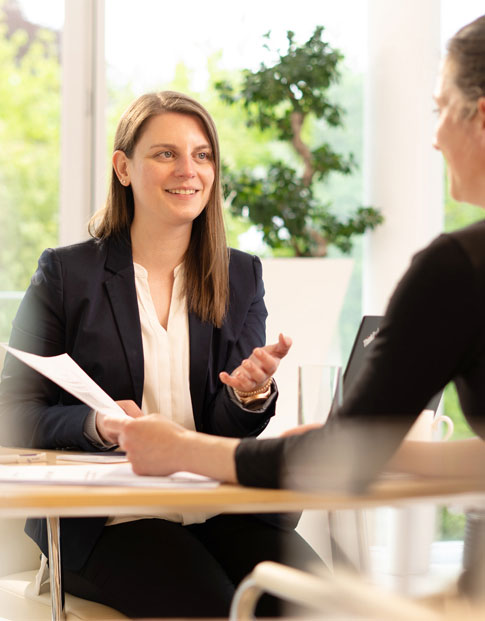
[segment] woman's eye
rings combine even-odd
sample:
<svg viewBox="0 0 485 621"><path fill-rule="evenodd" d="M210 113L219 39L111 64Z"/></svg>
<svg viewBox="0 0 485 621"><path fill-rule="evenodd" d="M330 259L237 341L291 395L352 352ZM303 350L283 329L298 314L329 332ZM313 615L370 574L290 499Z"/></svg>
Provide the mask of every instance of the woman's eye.
<svg viewBox="0 0 485 621"><path fill-rule="evenodd" d="M206 152L201 152L197 154L198 159L201 160L206 160L210 159L210 154Z"/></svg>
<svg viewBox="0 0 485 621"><path fill-rule="evenodd" d="M157 157L159 157L163 159L170 159L173 155L174 154L170 151L165 151L157 153Z"/></svg>

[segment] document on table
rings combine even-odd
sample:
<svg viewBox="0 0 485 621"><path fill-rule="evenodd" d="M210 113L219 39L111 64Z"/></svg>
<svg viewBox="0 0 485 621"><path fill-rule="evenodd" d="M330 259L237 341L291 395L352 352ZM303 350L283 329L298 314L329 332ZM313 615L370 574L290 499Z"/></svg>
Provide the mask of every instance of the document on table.
<svg viewBox="0 0 485 621"><path fill-rule="evenodd" d="M178 472L165 477L135 475L129 463L115 464L94 464L50 465L29 465L25 466L5 465L0 465L0 483L57 484L61 485L118 486L159 488L213 488L218 486L219 482L204 476L186 472Z"/></svg>
<svg viewBox="0 0 485 621"><path fill-rule="evenodd" d="M41 356L18 350L9 346L2 346L10 353L26 364L57 384L94 410L110 415L123 417L127 416L120 406L98 385L81 368L67 353L50 357Z"/></svg>

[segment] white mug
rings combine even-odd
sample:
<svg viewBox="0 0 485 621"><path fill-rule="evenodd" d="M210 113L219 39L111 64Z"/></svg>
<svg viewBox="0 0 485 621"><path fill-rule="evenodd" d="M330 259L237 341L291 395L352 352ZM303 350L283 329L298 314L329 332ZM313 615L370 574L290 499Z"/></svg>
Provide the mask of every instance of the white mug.
<svg viewBox="0 0 485 621"><path fill-rule="evenodd" d="M447 428L445 433L441 440L446 441L452 436L454 429L454 424L450 417L443 415L435 415L434 410L423 410L416 420L406 436L405 440L420 441L432 441L436 432L441 424L444 423Z"/></svg>

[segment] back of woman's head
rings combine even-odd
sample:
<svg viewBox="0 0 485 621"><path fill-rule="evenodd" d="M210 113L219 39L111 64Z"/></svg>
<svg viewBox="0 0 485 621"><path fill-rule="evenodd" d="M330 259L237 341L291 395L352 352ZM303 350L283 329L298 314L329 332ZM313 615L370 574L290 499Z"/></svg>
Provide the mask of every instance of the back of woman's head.
<svg viewBox="0 0 485 621"><path fill-rule="evenodd" d="M476 104L478 99L485 96L485 14L459 30L451 39L448 44L448 53L447 58L453 65L454 82L465 99L464 116L473 117L477 109Z"/></svg>

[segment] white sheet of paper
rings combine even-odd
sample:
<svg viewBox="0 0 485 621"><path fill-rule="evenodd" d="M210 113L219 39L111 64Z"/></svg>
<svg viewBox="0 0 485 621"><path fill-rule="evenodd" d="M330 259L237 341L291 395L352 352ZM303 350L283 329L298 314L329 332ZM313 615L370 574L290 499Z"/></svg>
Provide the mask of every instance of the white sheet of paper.
<svg viewBox="0 0 485 621"><path fill-rule="evenodd" d="M20 466L16 465L0 465L0 482L71 485L120 486L162 488L213 488L219 485L218 481L196 474L185 472L178 472L166 477L136 475L128 462L121 464L105 464L37 465Z"/></svg>
<svg viewBox="0 0 485 621"><path fill-rule="evenodd" d="M57 384L94 410L114 416L126 417L127 416L120 406L92 380L67 353L50 357L41 356L21 351L6 345L2 346L10 353L29 366Z"/></svg>

